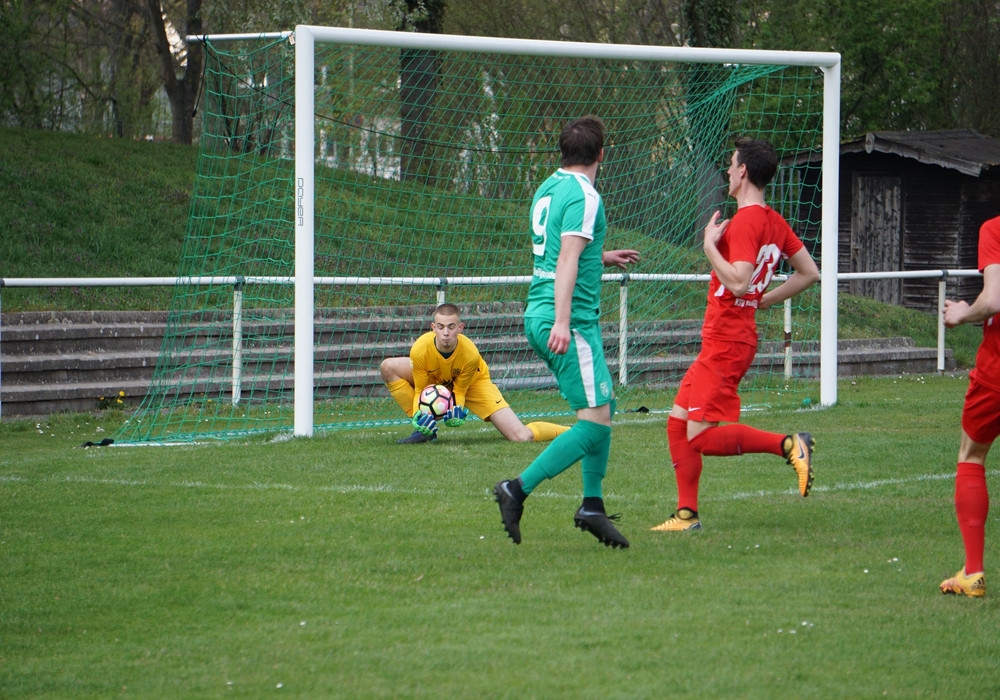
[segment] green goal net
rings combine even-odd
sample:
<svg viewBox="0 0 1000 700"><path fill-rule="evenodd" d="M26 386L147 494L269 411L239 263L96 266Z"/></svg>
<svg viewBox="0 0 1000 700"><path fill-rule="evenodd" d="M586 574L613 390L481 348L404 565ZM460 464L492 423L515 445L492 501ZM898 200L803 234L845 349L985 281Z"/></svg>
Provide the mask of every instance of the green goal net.
<svg viewBox="0 0 1000 700"><path fill-rule="evenodd" d="M643 258L627 275L609 267L601 297L606 353L615 376L619 411L668 410L678 381L698 349L709 267L701 250L702 229L714 210L733 214L724 176L735 136L770 139L783 161L766 197L820 259L821 174L815 155L823 143L824 75L818 66L724 60L696 62L659 58L653 48L530 42L487 41L452 49L438 36L422 46L385 45L386 32L351 31L357 41L316 41L312 69L314 182L310 192L296 172L296 53L292 34L263 39L204 38L207 58L203 131L186 240L164 341L147 396L116 437L121 442L187 441L291 430L295 409L296 232L308 210L301 199L311 195L313 234L312 376L311 423L317 430L380 425L404 435L406 418L389 396L378 371L382 358L406 355L413 340L428 329L433 308L445 300L462 308L467 335L477 344L510 405L522 417L570 415L550 376L523 339L521 315L532 268L528 211L534 188L559 165L558 135L563 122L585 114L600 115L609 130L606 154L596 185L604 198L609 226L607 247L640 249ZM761 338L757 361L743 384L747 408L818 401L820 298L818 287L798 297L792 307L758 313Z"/></svg>

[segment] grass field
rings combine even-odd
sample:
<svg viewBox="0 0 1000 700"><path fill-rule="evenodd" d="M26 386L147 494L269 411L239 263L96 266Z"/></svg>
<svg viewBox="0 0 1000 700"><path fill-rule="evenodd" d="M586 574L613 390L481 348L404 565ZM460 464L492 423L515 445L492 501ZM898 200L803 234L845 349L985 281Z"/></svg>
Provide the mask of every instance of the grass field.
<svg viewBox="0 0 1000 700"><path fill-rule="evenodd" d="M541 446L510 444L479 422L444 432L438 445L403 447L394 443L406 426L340 431L305 440L258 439L186 447L81 448L115 432L124 414L54 416L42 422L0 421L0 698L285 696L313 698L566 697L1000 697L1000 613L995 536L987 535L987 576L992 587L985 601L940 596L936 585L963 563L951 497L964 377L904 377L841 383L838 407L826 410L747 413L745 422L775 431L811 430L818 439L816 488L807 500L796 496L792 471L775 457L707 458L702 483L703 532L671 536L647 531L673 512L675 492L660 413L621 415L616 424L606 499L633 547L611 551L571 526L580 491L578 467L544 485L527 503L521 547L505 537L489 488L526 467ZM0 128L0 190L6 198L0 229L20 232L0 239L4 276L169 276L176 273L197 153L189 148ZM4 290L4 312L34 309L166 309L170 290L158 289ZM839 337L912 335L920 345L934 346L933 317L841 294ZM965 326L948 332L948 344L961 364L970 365L982 332Z"/></svg>
<svg viewBox="0 0 1000 700"><path fill-rule="evenodd" d="M527 501L520 547L507 540L489 491L496 480L516 475L539 451L539 446L508 443L479 423L444 432L437 445L397 446L405 427L336 432L320 437L181 447L81 448L113 431L123 416L58 416L44 422L6 421L0 427L0 689L2 697L342 697L346 698L995 697L1000 693L1000 611L995 536L987 535L987 577L993 588L980 601L940 595L936 584L963 564L952 502L953 474L965 377L902 377L841 382L836 408L745 415L744 422L777 431L811 430L817 438L816 486L807 500L796 496L793 471L776 457L707 458L702 481L702 532L666 535L647 531L673 511L675 490L665 444L663 414L626 414L617 419L605 500L633 547L613 551L571 526L580 491L578 466L543 486Z"/></svg>

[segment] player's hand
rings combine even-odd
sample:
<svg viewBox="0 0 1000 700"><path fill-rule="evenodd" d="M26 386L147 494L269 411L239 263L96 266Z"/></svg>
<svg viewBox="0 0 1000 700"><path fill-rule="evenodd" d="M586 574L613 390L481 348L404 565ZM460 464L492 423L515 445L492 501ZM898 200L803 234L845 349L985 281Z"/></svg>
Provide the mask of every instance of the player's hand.
<svg viewBox="0 0 1000 700"><path fill-rule="evenodd" d="M446 426L451 427L459 427L463 425L468 415L468 410L461 406L456 405L450 409L446 413L443 418Z"/></svg>
<svg viewBox="0 0 1000 700"><path fill-rule="evenodd" d="M724 219L720 221L721 211L714 212L710 221L706 226L704 232L704 247L715 247L726 229L730 221L729 219Z"/></svg>
<svg viewBox="0 0 1000 700"><path fill-rule="evenodd" d="M630 249L623 249L619 250L605 251L602 256L602 264L606 267L616 266L624 270L630 264L636 263L639 258L639 251Z"/></svg>
<svg viewBox="0 0 1000 700"><path fill-rule="evenodd" d="M968 313L970 307L968 303L964 301L945 300L942 314L944 323L947 328L953 328L964 323L964 320Z"/></svg>
<svg viewBox="0 0 1000 700"><path fill-rule="evenodd" d="M556 324L551 328L547 344L548 349L555 354L564 354L568 351L571 339L571 332L568 324L564 325Z"/></svg>
<svg viewBox="0 0 1000 700"><path fill-rule="evenodd" d="M414 414L411 424L415 430L428 437L432 437L436 436L437 428L437 422L431 414L419 411Z"/></svg>

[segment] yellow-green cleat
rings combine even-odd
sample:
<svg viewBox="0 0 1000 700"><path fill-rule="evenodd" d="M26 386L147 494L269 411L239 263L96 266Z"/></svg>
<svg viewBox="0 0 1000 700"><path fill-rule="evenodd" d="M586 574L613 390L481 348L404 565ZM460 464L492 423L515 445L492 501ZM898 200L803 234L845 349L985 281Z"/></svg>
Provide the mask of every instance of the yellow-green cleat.
<svg viewBox="0 0 1000 700"><path fill-rule="evenodd" d="M696 511L686 508L680 508L677 512L671 515L670 518L663 523L652 528L651 531L658 532L677 532L698 530L702 528Z"/></svg>
<svg viewBox="0 0 1000 700"><path fill-rule="evenodd" d="M798 478L798 485L801 496L805 497L809 494L814 478L812 463L813 454L815 447L815 441L809 432L800 432L786 437L783 444L783 452L787 461L793 468Z"/></svg>
<svg viewBox="0 0 1000 700"><path fill-rule="evenodd" d="M981 597L985 596L986 588L984 572L980 572L969 576L965 575L964 567L952 577L943 581L940 585L941 593L948 594L964 595L971 597Z"/></svg>

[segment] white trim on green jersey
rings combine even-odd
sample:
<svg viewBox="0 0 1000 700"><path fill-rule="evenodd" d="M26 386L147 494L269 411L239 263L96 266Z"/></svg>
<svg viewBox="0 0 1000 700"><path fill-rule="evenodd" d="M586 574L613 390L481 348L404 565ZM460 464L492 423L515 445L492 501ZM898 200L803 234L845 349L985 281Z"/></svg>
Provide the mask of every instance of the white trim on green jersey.
<svg viewBox="0 0 1000 700"><path fill-rule="evenodd" d="M586 238L588 242L580 258L577 278L572 301L571 324L596 322L599 317L599 306L603 268L602 258L606 229L606 220L602 198L585 175L570 172L560 168L542 183L535 195L531 211L531 236L534 259L533 278L529 288L526 316L555 320L554 283L562 236L577 236Z"/></svg>

